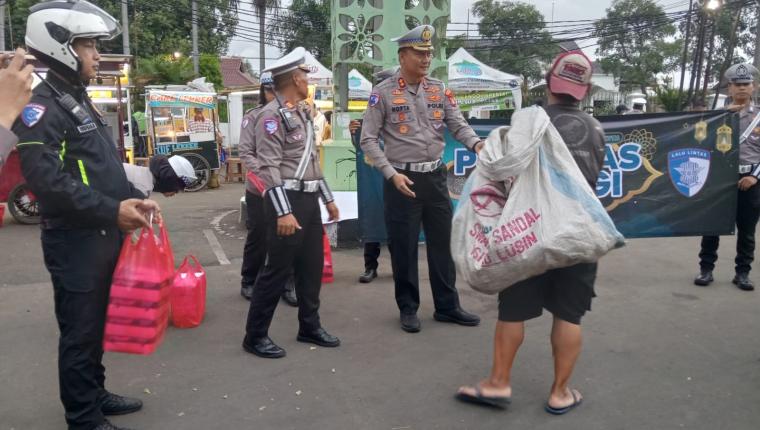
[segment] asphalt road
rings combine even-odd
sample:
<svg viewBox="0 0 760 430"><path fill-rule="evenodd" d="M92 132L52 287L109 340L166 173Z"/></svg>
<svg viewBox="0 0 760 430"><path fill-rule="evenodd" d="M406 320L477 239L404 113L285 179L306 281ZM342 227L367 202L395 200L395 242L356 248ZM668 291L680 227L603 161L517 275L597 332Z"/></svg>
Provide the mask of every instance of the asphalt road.
<svg viewBox="0 0 760 430"><path fill-rule="evenodd" d="M324 326L344 342L338 349L312 348L295 340L297 330L296 309L279 306L269 335L289 352L283 360L264 360L246 353L240 348L248 305L238 294L244 231L236 224L242 185L225 185L219 190L180 195L171 199L160 198L178 261L186 252L196 255L209 273L206 321L196 329L169 329L163 345L151 357L106 353L107 387L117 393L140 397L146 402L143 412L113 419L114 423L139 429L452 429L706 429L755 430L760 428L760 297L758 292L743 292L731 285L734 239L725 238L716 274L717 282L707 289L690 283L697 269L698 238L635 240L601 260L594 310L584 319L584 349L571 385L585 394L584 405L564 417L548 416L542 408L552 380L552 362L548 340L549 316L528 322L526 338L513 371L514 400L508 411L494 411L457 403L452 397L458 385L475 382L488 373L496 311L495 297L482 295L460 284L463 306L483 316L481 327L468 328L433 322L433 309L426 274L422 279L421 333L408 335L400 330L386 250L382 251L379 279L368 285L355 282L363 264L361 249L334 251L335 283L323 286L321 314ZM37 227L16 225L7 215L0 231L0 430L41 430L66 428L58 395L56 365L57 330L52 309L52 289L42 261ZM213 231L229 264L222 264L203 230ZM421 273L425 271L425 253L420 251Z"/></svg>

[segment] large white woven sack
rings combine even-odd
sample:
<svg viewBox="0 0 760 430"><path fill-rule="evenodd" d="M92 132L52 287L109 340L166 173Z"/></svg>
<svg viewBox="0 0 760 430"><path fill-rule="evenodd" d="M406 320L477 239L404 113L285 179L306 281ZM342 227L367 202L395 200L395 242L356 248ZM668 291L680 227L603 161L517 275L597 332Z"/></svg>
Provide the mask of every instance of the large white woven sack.
<svg viewBox="0 0 760 430"><path fill-rule="evenodd" d="M553 269L571 266L583 262L594 262L613 249L624 245L624 239L589 186L559 134L542 108L532 107L513 113L510 127L500 127L491 132L481 152L475 169L464 186L453 221L451 245L452 255L461 277L475 290L488 294L495 294L520 281Z"/></svg>

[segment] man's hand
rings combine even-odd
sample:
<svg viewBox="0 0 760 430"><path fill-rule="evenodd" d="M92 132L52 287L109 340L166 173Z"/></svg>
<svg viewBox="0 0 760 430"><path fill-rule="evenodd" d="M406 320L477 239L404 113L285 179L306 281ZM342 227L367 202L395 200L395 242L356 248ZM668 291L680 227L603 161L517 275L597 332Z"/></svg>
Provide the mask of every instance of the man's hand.
<svg viewBox="0 0 760 430"><path fill-rule="evenodd" d="M144 215L144 216L150 214L152 211L153 215L153 219L154 223L160 223L162 220L161 209L157 202L147 199L146 200L142 200L140 204L139 203L138 208Z"/></svg>
<svg viewBox="0 0 760 430"><path fill-rule="evenodd" d="M325 207L327 211L329 216L328 221L333 222L338 221L340 218L339 214L339 210L337 206L334 202L334 201L326 204Z"/></svg>
<svg viewBox="0 0 760 430"><path fill-rule="evenodd" d="M748 102L744 104L732 104L728 106L726 106L726 109L732 112L737 112L741 110L749 104L749 102Z"/></svg>
<svg viewBox="0 0 760 430"><path fill-rule="evenodd" d="M357 120L351 120L348 127L350 132L350 134L355 134L355 132L359 129L361 125L359 121Z"/></svg>
<svg viewBox="0 0 760 430"><path fill-rule="evenodd" d="M479 154L483 147L484 147L485 141L482 140L476 144L474 148L474 152L477 154Z"/></svg>
<svg viewBox="0 0 760 430"><path fill-rule="evenodd" d="M396 189L400 191L402 194L415 199L416 195L409 187L415 184L407 176L399 173L397 173L391 177L391 180Z"/></svg>
<svg viewBox="0 0 760 430"><path fill-rule="evenodd" d="M119 229L127 233L129 233L141 227L150 227L149 223L144 215L143 205L144 201L139 199L129 199L120 202L117 224Z"/></svg>
<svg viewBox="0 0 760 430"><path fill-rule="evenodd" d="M277 221L277 232L278 236L289 236L294 235L296 231L302 228L293 214L289 214L279 217Z"/></svg>
<svg viewBox="0 0 760 430"><path fill-rule="evenodd" d="M757 184L758 180L758 179L752 176L746 176L742 178L741 178L738 183L738 187L741 191L745 191Z"/></svg>
<svg viewBox="0 0 760 430"><path fill-rule="evenodd" d="M26 52L22 49L18 48L9 64L5 67L8 56L4 55L0 57L0 125L8 129L10 129L16 119L30 100L32 95L32 73L35 68L31 65L25 65L25 56Z"/></svg>

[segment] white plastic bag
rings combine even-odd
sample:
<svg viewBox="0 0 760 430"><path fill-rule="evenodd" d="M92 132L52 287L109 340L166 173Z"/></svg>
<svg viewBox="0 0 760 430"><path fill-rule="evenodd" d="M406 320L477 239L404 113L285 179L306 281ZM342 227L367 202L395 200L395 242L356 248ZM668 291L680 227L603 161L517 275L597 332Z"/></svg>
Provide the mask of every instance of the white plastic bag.
<svg viewBox="0 0 760 430"><path fill-rule="evenodd" d="M453 259L462 278L475 290L488 294L495 294L520 281L551 270L585 262L594 262L613 249L624 245L624 239L589 186L556 129L543 109L534 106L513 114L511 127L501 127L492 131L479 155L478 163L464 187L453 221L451 246Z"/></svg>

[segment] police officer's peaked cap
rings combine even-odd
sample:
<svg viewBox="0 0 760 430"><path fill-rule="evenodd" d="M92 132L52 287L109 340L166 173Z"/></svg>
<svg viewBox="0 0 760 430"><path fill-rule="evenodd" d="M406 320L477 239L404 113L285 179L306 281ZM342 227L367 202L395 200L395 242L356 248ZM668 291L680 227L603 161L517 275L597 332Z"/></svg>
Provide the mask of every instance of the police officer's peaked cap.
<svg viewBox="0 0 760 430"><path fill-rule="evenodd" d="M412 48L419 51L431 51L434 49L432 43L432 38L435 32L434 27L426 24L418 26L401 36L391 39L391 41L397 42L399 48Z"/></svg>
<svg viewBox="0 0 760 430"><path fill-rule="evenodd" d="M308 73L310 71L309 67L305 63L305 58L306 50L302 47L297 47L287 54L277 60L271 65L263 70L263 73L270 72L273 78L280 75L290 72L297 69L300 69Z"/></svg>
<svg viewBox="0 0 760 430"><path fill-rule="evenodd" d="M274 82L271 72L265 72L261 74L260 79L260 85L264 86L267 85L272 85Z"/></svg>
<svg viewBox="0 0 760 430"><path fill-rule="evenodd" d="M392 76L396 73L397 69L396 67L392 67L394 68L384 69L377 72L372 75L375 81L375 83L379 83L386 79L390 78Z"/></svg>
<svg viewBox="0 0 760 430"><path fill-rule="evenodd" d="M755 79L755 75L758 74L758 70L752 65L748 63L739 63L741 64L736 64L727 69L725 73L725 77L729 83L752 83Z"/></svg>

